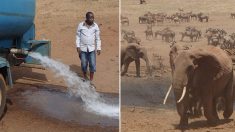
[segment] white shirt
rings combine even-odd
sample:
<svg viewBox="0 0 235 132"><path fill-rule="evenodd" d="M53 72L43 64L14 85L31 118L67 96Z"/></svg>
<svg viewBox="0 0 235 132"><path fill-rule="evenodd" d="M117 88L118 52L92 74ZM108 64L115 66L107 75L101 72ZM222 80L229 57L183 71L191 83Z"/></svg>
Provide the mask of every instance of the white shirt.
<svg viewBox="0 0 235 132"><path fill-rule="evenodd" d="M95 49L100 50L101 50L101 44L100 35L100 31L98 25L95 23L92 24L94 25L88 26L85 22L81 22L78 26L76 37L76 45L81 51L85 52L89 51L90 52L94 51Z"/></svg>

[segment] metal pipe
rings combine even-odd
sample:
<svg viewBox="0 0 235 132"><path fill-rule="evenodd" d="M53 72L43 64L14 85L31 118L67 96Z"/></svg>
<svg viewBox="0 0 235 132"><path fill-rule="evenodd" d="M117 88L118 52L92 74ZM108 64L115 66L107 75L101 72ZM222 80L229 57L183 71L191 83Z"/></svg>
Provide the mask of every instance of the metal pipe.
<svg viewBox="0 0 235 132"><path fill-rule="evenodd" d="M33 68L45 70L45 69L42 65L38 65L32 64L23 63L19 65L22 67Z"/></svg>
<svg viewBox="0 0 235 132"><path fill-rule="evenodd" d="M10 53L17 54L19 54L28 55L29 51L23 49L19 49L13 48L11 50L10 48Z"/></svg>

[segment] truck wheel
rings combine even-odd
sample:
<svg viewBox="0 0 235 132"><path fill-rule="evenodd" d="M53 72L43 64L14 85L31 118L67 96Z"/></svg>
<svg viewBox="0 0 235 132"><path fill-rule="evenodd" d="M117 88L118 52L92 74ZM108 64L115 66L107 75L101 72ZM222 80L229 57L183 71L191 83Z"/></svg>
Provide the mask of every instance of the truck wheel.
<svg viewBox="0 0 235 132"><path fill-rule="evenodd" d="M1 73L0 76L0 120L2 118L4 111L6 103L6 87L7 89L5 81Z"/></svg>

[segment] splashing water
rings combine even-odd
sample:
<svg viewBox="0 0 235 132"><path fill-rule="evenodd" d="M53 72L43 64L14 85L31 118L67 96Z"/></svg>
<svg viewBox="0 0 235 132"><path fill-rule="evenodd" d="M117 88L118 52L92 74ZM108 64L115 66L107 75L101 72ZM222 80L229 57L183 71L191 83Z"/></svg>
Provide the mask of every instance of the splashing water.
<svg viewBox="0 0 235 132"><path fill-rule="evenodd" d="M81 78L76 75L76 73L70 70L69 66L62 63L49 58L38 53L31 53L28 55L40 61L41 64L46 68L48 68L53 71L56 75L56 77L62 77L68 87L68 91L71 96L80 97L85 102L85 106L87 110L87 111L95 113L101 115L117 118L119 117L119 105L109 104L103 99L100 97L99 93L96 92L94 87L93 87L88 80L84 82Z"/></svg>

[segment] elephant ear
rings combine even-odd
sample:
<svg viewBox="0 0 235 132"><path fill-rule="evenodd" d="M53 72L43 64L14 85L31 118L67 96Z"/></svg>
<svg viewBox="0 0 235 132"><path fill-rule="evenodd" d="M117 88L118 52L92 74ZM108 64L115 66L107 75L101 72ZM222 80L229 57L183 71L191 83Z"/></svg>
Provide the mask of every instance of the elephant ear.
<svg viewBox="0 0 235 132"><path fill-rule="evenodd" d="M126 50L126 56L128 56L133 59L138 59L139 55L138 57L138 53L140 49L140 48L137 44L135 45L129 45Z"/></svg>
<svg viewBox="0 0 235 132"><path fill-rule="evenodd" d="M193 62L200 71L201 69L204 73L206 77L207 76L213 79L214 80L216 80L223 76L223 75L231 72L232 70L232 64L231 60L223 50L216 47L211 47L211 46L205 49L199 49L193 52L192 53Z"/></svg>
<svg viewBox="0 0 235 132"><path fill-rule="evenodd" d="M149 58L145 58L149 55L147 55L147 51L146 48L142 47L140 47L138 51L137 50L138 53L138 57L140 58L147 59Z"/></svg>

